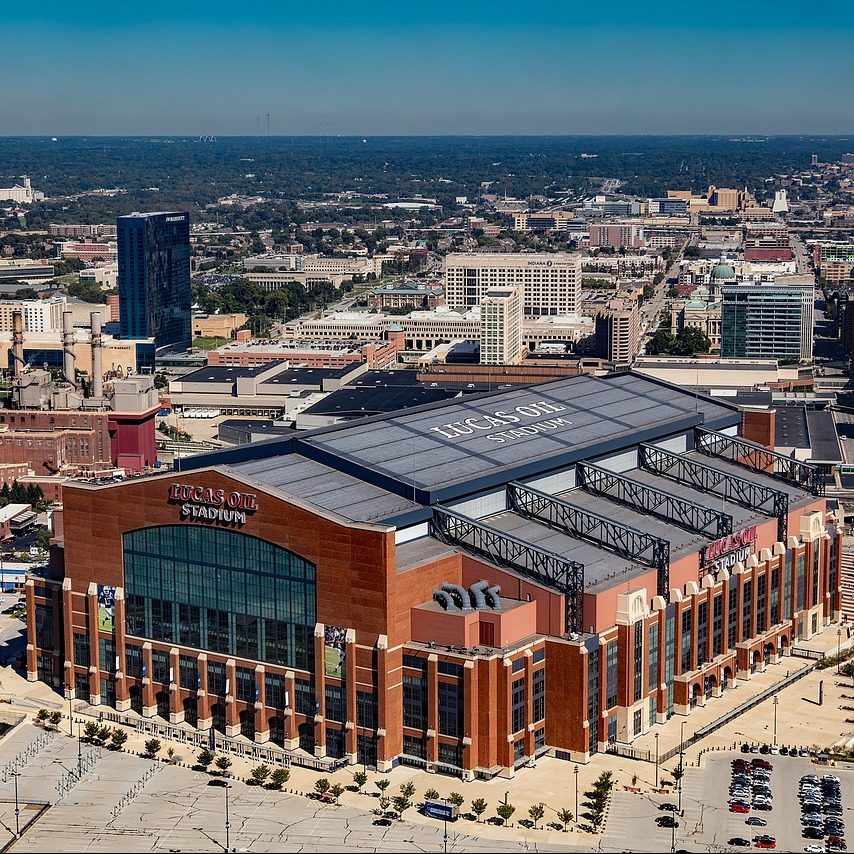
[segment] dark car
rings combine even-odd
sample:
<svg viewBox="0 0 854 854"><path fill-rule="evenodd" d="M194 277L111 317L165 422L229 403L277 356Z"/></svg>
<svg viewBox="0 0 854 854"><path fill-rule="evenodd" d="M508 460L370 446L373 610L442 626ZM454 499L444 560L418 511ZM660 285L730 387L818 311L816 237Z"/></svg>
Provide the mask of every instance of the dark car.
<svg viewBox="0 0 854 854"><path fill-rule="evenodd" d="M785 756L789 755L789 751L787 747L780 747L779 751L780 755Z"/></svg>
<svg viewBox="0 0 854 854"><path fill-rule="evenodd" d="M821 829L814 827L805 827L802 832L802 837L809 839L823 839L824 837L823 831Z"/></svg>
<svg viewBox="0 0 854 854"><path fill-rule="evenodd" d="M669 812L678 812L678 808L676 804L667 802L659 805L659 810Z"/></svg>
<svg viewBox="0 0 854 854"><path fill-rule="evenodd" d="M771 811L773 808L772 804L765 802L754 802L753 809L761 811Z"/></svg>
<svg viewBox="0 0 854 854"><path fill-rule="evenodd" d="M767 826L767 821L760 817L756 816L752 816L747 818L745 822L747 825L756 826Z"/></svg>
<svg viewBox="0 0 854 854"><path fill-rule="evenodd" d="M740 748L742 753L750 754L751 750L750 745L747 743L743 743Z"/></svg>
<svg viewBox="0 0 854 854"><path fill-rule="evenodd" d="M770 753L770 749L768 745L763 744L760 748L760 754L764 754L766 755Z"/></svg>
<svg viewBox="0 0 854 854"><path fill-rule="evenodd" d="M386 827L391 826L392 822L390 819L382 817L378 818L375 818L372 823L375 826L381 826Z"/></svg>
<svg viewBox="0 0 854 854"><path fill-rule="evenodd" d="M228 787L230 784L226 781L222 779L212 779L206 784L210 787Z"/></svg>
<svg viewBox="0 0 854 854"><path fill-rule="evenodd" d="M664 815L656 818L656 822L659 826L669 828L677 828L680 826L678 821L671 815Z"/></svg>
<svg viewBox="0 0 854 854"><path fill-rule="evenodd" d="M751 841L745 838L741 837L734 837L729 839L727 844L736 847L751 847Z"/></svg>

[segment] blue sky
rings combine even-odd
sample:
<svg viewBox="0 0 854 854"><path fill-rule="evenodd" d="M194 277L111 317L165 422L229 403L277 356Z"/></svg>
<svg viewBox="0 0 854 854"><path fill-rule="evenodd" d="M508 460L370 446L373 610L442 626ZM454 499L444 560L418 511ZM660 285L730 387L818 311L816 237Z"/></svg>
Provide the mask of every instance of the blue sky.
<svg viewBox="0 0 854 854"><path fill-rule="evenodd" d="M192 134L249 135L265 131L268 112L272 134L357 134L851 133L854 129L854 63L851 52L854 18L850 4L836 0L820 3L717 0L713 3L547 0L537 3L465 0L418 3L326 0L319 3L200 0L66 3L5 0L0 5L2 102L0 135Z"/></svg>

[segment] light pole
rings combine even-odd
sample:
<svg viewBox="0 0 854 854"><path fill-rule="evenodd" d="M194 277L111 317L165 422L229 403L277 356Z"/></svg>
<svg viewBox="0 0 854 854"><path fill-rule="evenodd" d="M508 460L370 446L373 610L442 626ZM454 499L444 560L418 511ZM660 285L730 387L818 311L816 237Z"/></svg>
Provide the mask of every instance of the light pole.
<svg viewBox="0 0 854 854"><path fill-rule="evenodd" d="M838 676L840 674L841 654L841 636L842 632L840 627L837 630L837 668L836 672Z"/></svg>
<svg viewBox="0 0 854 854"><path fill-rule="evenodd" d="M777 744L777 708L779 701L777 696L775 693L773 701L774 718L773 739L773 744L776 748Z"/></svg>
<svg viewBox="0 0 854 854"><path fill-rule="evenodd" d="M655 763L655 772L656 770L655 784L656 788L659 788L659 733L655 732L655 752L656 756Z"/></svg>
<svg viewBox="0 0 854 854"><path fill-rule="evenodd" d="M19 817L20 812L19 808L18 791L18 777L20 776L19 772L11 772L14 780L15 806L15 837L16 839L20 838Z"/></svg>
<svg viewBox="0 0 854 854"><path fill-rule="evenodd" d="M575 818L577 824L578 822L578 806L579 800L578 791L578 783L579 767L577 764L574 768L575 782Z"/></svg>
<svg viewBox="0 0 854 854"><path fill-rule="evenodd" d="M225 788L225 822L226 844L226 852L230 852L230 833L229 810L229 805L228 792L231 786L227 784Z"/></svg>
<svg viewBox="0 0 854 854"><path fill-rule="evenodd" d="M81 726L82 722L78 720L78 778L82 778L82 749Z"/></svg>
<svg viewBox="0 0 854 854"><path fill-rule="evenodd" d="M687 721L683 720L680 727L679 777L677 781L678 799L678 811L681 817L682 813L682 780L684 773L684 727Z"/></svg>
<svg viewBox="0 0 854 854"><path fill-rule="evenodd" d="M447 826L447 811L448 801L446 798L442 798L443 801L446 807L446 809L443 815L443 848L444 854L447 854L447 845L448 841Z"/></svg>
<svg viewBox="0 0 854 854"><path fill-rule="evenodd" d="M69 735L73 738L72 697L72 689L71 685L66 686L67 696L69 703Z"/></svg>

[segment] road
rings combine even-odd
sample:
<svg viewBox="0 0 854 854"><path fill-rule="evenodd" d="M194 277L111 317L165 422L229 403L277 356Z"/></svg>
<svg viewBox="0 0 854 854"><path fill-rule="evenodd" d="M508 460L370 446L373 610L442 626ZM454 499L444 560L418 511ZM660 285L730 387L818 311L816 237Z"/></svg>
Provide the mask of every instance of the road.
<svg viewBox="0 0 854 854"><path fill-rule="evenodd" d="M811 270L810 257L805 245L798 233L790 232L790 242L796 263L796 272L801 275L808 274Z"/></svg>

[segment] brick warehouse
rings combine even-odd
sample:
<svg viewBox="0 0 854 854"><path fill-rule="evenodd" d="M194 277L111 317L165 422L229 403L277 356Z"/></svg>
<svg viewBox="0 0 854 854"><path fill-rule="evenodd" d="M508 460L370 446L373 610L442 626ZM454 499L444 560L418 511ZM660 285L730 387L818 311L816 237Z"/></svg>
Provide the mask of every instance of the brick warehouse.
<svg viewBox="0 0 854 854"><path fill-rule="evenodd" d="M387 770L399 761L465 777L506 775L543 752L580 762L613 743L626 743L675 714L683 715L788 654L794 641L811 637L840 616L839 543L834 518L826 513L821 472L748 440L765 428L756 412L749 422L725 403L625 372L608 378L580 377L469 397L183 460L179 471L113 485L72 484L64 488L63 535L54 550L50 577L27 580L27 673L92 704L274 746L288 757L334 757Z"/></svg>

